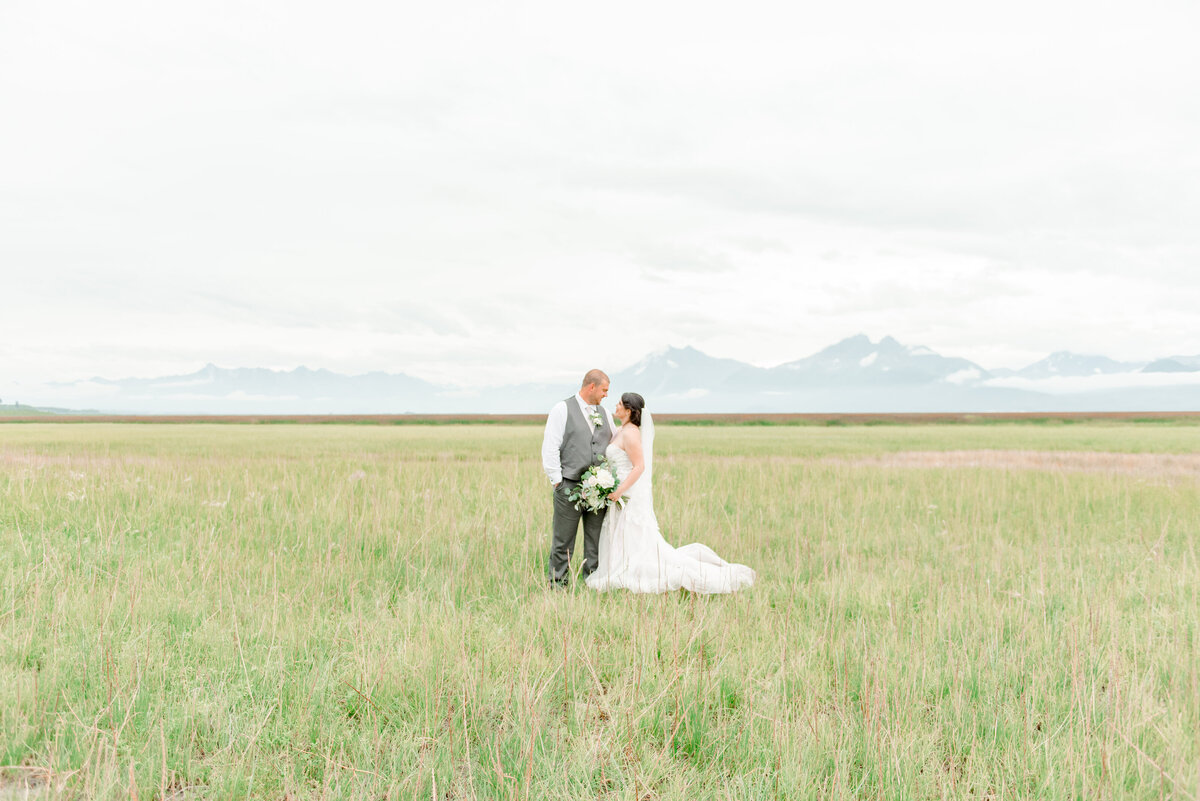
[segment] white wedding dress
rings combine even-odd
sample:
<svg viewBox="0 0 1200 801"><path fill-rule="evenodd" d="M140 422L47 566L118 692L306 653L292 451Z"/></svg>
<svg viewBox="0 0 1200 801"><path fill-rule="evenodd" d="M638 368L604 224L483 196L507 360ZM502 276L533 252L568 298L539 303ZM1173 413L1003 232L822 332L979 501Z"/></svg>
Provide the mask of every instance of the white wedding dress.
<svg viewBox="0 0 1200 801"><path fill-rule="evenodd" d="M623 507L613 506L606 512L599 539L599 567L585 580L588 587L598 590L626 589L636 593L661 593L683 588L696 593L731 593L751 585L755 579L755 571L744 565L727 563L706 545L695 543L675 549L660 534L654 510L651 481L652 421L648 440L645 423L648 415L643 416L643 448L646 458L646 470L628 491L628 500ZM621 481L634 468L626 452L614 443L607 447L606 456Z"/></svg>

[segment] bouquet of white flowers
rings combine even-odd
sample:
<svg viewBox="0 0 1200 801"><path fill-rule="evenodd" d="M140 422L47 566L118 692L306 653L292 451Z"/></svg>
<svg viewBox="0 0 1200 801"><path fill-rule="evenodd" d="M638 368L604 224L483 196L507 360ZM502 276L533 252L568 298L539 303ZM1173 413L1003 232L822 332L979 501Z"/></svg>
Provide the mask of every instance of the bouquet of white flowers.
<svg viewBox="0 0 1200 801"><path fill-rule="evenodd" d="M608 497L617 487L619 483L615 472L609 465L607 461L602 459L601 462L588 468L581 476L579 485L572 490L567 499L573 501L576 509L594 513L605 509L615 504L622 504L626 500L624 496L617 501L613 501Z"/></svg>

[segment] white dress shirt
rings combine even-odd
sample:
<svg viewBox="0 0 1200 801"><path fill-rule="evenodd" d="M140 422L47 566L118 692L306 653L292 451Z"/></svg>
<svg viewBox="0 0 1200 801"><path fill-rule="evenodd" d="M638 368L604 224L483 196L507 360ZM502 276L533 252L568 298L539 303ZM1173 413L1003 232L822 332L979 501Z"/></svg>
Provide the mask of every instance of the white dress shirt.
<svg viewBox="0 0 1200 801"><path fill-rule="evenodd" d="M550 411L545 428L542 449L543 468L552 485L556 485L562 481L560 449L564 438L568 414L567 401L559 401ZM574 398L581 410L585 420L589 420L590 406L577 392ZM611 430L615 433L616 427L610 413L601 406L597 405L607 419Z"/></svg>

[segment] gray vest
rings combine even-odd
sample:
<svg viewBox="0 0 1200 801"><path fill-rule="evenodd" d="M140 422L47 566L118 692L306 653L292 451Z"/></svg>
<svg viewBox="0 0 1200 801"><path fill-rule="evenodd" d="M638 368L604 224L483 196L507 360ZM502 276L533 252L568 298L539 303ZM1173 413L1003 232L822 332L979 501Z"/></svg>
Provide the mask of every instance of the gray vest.
<svg viewBox="0 0 1200 801"><path fill-rule="evenodd" d="M613 434L606 415L601 411L602 423L599 428L593 426L580 408L576 399L573 395L565 400L567 411L567 420L560 452L561 471L564 478L577 481L588 468L602 459Z"/></svg>

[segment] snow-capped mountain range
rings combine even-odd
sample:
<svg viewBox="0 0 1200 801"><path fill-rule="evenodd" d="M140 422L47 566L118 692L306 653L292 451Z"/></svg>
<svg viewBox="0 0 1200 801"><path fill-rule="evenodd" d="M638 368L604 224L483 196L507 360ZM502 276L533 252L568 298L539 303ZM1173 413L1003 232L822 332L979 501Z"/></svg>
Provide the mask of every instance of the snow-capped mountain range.
<svg viewBox="0 0 1200 801"><path fill-rule="evenodd" d="M646 397L649 408L664 412L916 412L1061 411L1165 411L1200 410L1200 356L1170 356L1145 363L1120 362L1103 356L1058 352L1021 369L988 369L962 358L944 356L924 347L905 345L888 336L875 343L863 334L843 340L807 357L768 368L707 355L691 347L667 348L648 355L631 367L612 373L611 405L622 391L636 391ZM427 382L401 373L375 372L352 376L302 367L289 371L249 368L226 369L209 364L192 374L154 378L104 379L30 387L1 386L6 400L17 395L22 403L119 413L177 414L540 413L576 389L573 385L522 384L474 392Z"/></svg>

